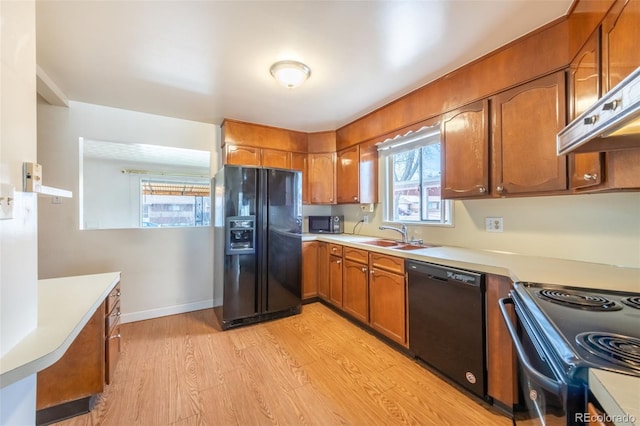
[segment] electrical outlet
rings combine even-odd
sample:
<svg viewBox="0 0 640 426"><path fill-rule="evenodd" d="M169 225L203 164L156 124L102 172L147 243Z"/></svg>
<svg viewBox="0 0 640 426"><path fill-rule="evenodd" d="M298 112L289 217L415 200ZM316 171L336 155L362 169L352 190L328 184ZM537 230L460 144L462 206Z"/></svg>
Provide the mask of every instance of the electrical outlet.
<svg viewBox="0 0 640 426"><path fill-rule="evenodd" d="M62 202L61 198L57 196L53 196L51 200L52 204L61 204Z"/></svg>
<svg viewBox="0 0 640 426"><path fill-rule="evenodd" d="M369 223L369 217L366 213L364 216L363 214L363 223Z"/></svg>
<svg viewBox="0 0 640 426"><path fill-rule="evenodd" d="M503 218L501 217L488 217L486 218L485 219L485 230L488 232L503 232Z"/></svg>

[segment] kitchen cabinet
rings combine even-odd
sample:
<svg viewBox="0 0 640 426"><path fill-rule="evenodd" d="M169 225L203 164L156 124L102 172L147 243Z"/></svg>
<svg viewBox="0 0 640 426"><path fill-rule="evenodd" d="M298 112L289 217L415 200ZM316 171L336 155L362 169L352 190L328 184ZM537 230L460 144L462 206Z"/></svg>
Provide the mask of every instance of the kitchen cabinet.
<svg viewBox="0 0 640 426"><path fill-rule="evenodd" d="M104 304L105 308L104 312L105 316L105 333L104 337L105 353L105 383L110 384L112 383L115 370L120 357L121 349L120 316L121 315L120 304L121 288L119 282L107 297Z"/></svg>
<svg viewBox="0 0 640 426"><path fill-rule="evenodd" d="M329 244L330 259L329 268L329 302L341 309L343 308L343 271L342 246L334 244Z"/></svg>
<svg viewBox="0 0 640 426"><path fill-rule="evenodd" d="M408 346L406 320L406 281L404 271L404 259L371 252L369 258L370 324L372 328L394 341L404 346Z"/></svg>
<svg viewBox="0 0 640 426"><path fill-rule="evenodd" d="M556 192L567 190L567 160L565 156L557 156L556 147L556 135L565 125L566 106L565 97L565 79L564 72L558 72L537 79L491 97L492 107L492 162L493 192L494 196L501 196Z"/></svg>
<svg viewBox="0 0 640 426"><path fill-rule="evenodd" d="M329 302L331 289L329 276L330 264L329 243L323 242L318 242L318 267L317 271L318 281L318 296Z"/></svg>
<svg viewBox="0 0 640 426"><path fill-rule="evenodd" d="M307 241L302 243L302 300L318 296L318 249L319 243L316 241Z"/></svg>
<svg viewBox="0 0 640 426"><path fill-rule="evenodd" d="M368 255L367 251L348 247L344 247L343 254L343 307L344 311L356 319L366 324L369 324L369 300Z"/></svg>
<svg viewBox="0 0 640 426"><path fill-rule="evenodd" d="M352 203L373 203L377 202L377 149L373 143L366 143L346 148L337 152L336 168L337 174L337 202L345 204Z"/></svg>
<svg viewBox="0 0 640 426"><path fill-rule="evenodd" d="M640 0L617 0L603 21L602 26L602 76L603 94L610 90L640 65L640 50L637 45L640 35Z"/></svg>
<svg viewBox="0 0 640 426"><path fill-rule="evenodd" d="M291 152L269 149L261 148L261 165L264 167L276 168L289 169L291 168Z"/></svg>
<svg viewBox="0 0 640 426"><path fill-rule="evenodd" d="M595 31L571 63L568 76L569 110L569 117L572 121L604 94L640 65L640 49L629 49L630 37L640 37L640 1L634 0L626 2L617 1L603 21L602 26ZM569 158L570 186L575 192L590 192L640 188L640 174L635 170L640 161L640 149L629 149L622 151L618 151L571 154Z"/></svg>
<svg viewBox="0 0 640 426"><path fill-rule="evenodd" d="M442 169L442 197L448 199L485 197L489 195L489 109L488 100L482 100L450 112L444 115L441 125Z"/></svg>
<svg viewBox="0 0 640 426"><path fill-rule="evenodd" d="M37 373L36 408L36 424L44 424L73 415L90 411L95 400L95 396L103 392L105 379L105 302L102 306L94 312L91 318L61 358L51 366Z"/></svg>
<svg viewBox="0 0 640 426"><path fill-rule="evenodd" d="M328 153L313 153L309 154L309 184L310 200L312 204L336 204L336 152Z"/></svg>
<svg viewBox="0 0 640 426"><path fill-rule="evenodd" d="M500 310L498 302L500 298L508 297L513 284L509 278L502 276L487 274L486 279L486 290L485 295L486 317L487 373L487 392L494 400L496 404L509 411L513 411L513 407L517 402L517 364L512 342Z"/></svg>
<svg viewBox="0 0 640 426"><path fill-rule="evenodd" d="M305 153L291 153L291 169L298 170L302 172L302 200L303 204L309 204L310 202L309 196L308 161L308 155Z"/></svg>
<svg viewBox="0 0 640 426"><path fill-rule="evenodd" d="M570 65L568 74L569 110L569 117L571 121L596 102L600 95L600 56L599 39L600 33L598 29L590 38L577 55ZM603 154L599 153L578 153L569 156L570 185L572 189L588 187L598 185L602 182L604 161Z"/></svg>
<svg viewBox="0 0 640 426"><path fill-rule="evenodd" d="M360 203L359 190L360 185L359 178L359 154L360 150L358 144L340 151L336 154L337 188L337 203Z"/></svg>
<svg viewBox="0 0 640 426"><path fill-rule="evenodd" d="M261 152L260 148L257 148L245 146L241 146L225 145L225 164L234 165L257 166L261 165Z"/></svg>

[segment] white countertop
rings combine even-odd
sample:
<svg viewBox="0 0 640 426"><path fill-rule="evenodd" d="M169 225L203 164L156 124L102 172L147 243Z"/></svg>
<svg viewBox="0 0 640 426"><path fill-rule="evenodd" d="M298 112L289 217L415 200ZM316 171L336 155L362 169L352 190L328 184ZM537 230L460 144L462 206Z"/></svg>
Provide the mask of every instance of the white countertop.
<svg viewBox="0 0 640 426"><path fill-rule="evenodd" d="M589 386L591 391L613 423L618 426L625 425L640 425L640 378L600 370L590 369L589 374Z"/></svg>
<svg viewBox="0 0 640 426"><path fill-rule="evenodd" d="M120 280L120 272L38 280L38 320L37 327L0 359L0 389L44 369L58 361L105 299Z"/></svg>
<svg viewBox="0 0 640 426"><path fill-rule="evenodd" d="M522 255L484 250L439 246L407 251L385 248L361 243L368 240L379 239L381 237L361 236L347 234L331 235L304 234L303 241L317 240L335 243L356 248L379 252L395 256L510 277L514 281L519 281L640 293L640 268L626 268L602 264ZM615 423L621 425L640 424L640 378L597 370L590 370L590 387L598 400L610 416L619 415L619 419L635 419L631 422Z"/></svg>

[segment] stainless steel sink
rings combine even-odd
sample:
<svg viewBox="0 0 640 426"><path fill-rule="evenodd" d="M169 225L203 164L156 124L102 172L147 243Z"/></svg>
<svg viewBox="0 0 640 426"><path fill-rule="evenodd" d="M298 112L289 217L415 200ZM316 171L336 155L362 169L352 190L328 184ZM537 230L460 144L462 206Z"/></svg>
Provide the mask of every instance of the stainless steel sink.
<svg viewBox="0 0 640 426"><path fill-rule="evenodd" d="M393 240L377 239L378 240L363 241L362 244L372 245L382 247L388 248L395 247L402 244L402 243Z"/></svg>
<svg viewBox="0 0 640 426"><path fill-rule="evenodd" d="M375 239L377 240L362 241L361 244L365 244L397 250L406 250L404 251L416 250L425 248L436 247L432 245L427 245L404 243L392 240L380 239Z"/></svg>

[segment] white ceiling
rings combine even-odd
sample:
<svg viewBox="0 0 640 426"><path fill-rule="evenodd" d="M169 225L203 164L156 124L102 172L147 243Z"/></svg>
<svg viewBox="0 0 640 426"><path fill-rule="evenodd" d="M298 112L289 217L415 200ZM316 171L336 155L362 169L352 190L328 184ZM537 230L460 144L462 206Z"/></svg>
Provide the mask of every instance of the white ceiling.
<svg viewBox="0 0 640 426"><path fill-rule="evenodd" d="M573 0L436 0L414 1L99 1L38 0L36 4L37 21L37 63L70 100L218 124L224 117L305 131L315 131L335 129L567 13ZM270 64L284 58L304 61L312 70L311 78L298 89L287 89L278 85L269 74Z"/></svg>

